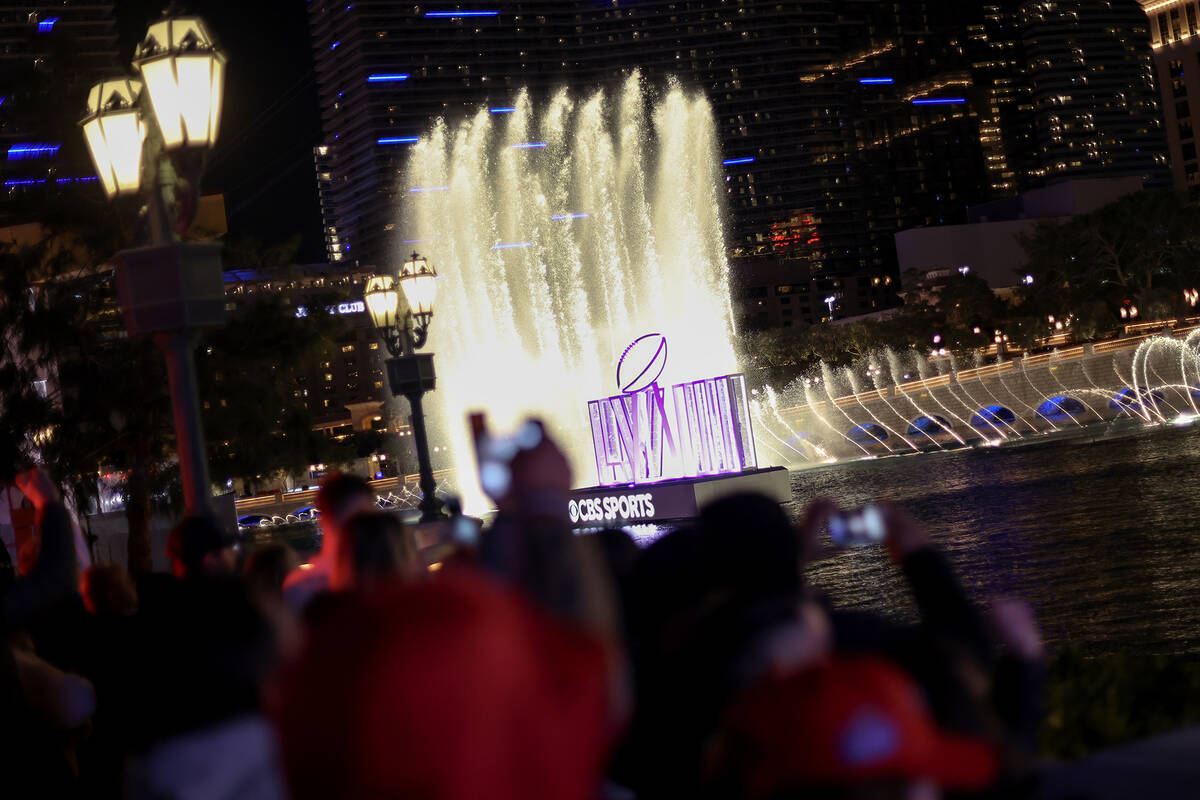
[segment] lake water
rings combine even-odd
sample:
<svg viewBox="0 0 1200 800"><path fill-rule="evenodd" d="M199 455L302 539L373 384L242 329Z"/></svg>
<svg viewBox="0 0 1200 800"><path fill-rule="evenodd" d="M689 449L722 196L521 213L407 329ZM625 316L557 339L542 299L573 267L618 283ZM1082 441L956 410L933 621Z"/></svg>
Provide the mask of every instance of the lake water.
<svg viewBox="0 0 1200 800"><path fill-rule="evenodd" d="M1091 655L1118 652L1200 653L1200 427L1136 429L1106 440L1117 428L1093 425L1076 437L1014 447L965 449L833 464L791 473L794 500L787 509L798 518L811 499L827 495L846 508L883 500L900 503L927 526L934 543L949 557L967 591L980 602L1001 594L1021 596L1032 602L1051 648L1073 643ZM905 619L915 614L905 582L880 546L843 551L809 568L808 579L841 606L864 608ZM305 553L320 546L314 525L264 533L264 539L285 538Z"/></svg>
<svg viewBox="0 0 1200 800"><path fill-rule="evenodd" d="M949 556L968 592L981 601L998 594L1018 595L1032 602L1051 648L1072 644L1091 654L1122 652L1186 653L1200 650L1200 428L1161 427L1115 438L1095 440L1096 430L1079 437L1026 447L970 449L830 465L791 473L794 500L789 510L798 515L812 498L828 495L846 508L882 500L900 503L926 525L936 545ZM837 605L865 608L903 617L913 614L906 586L881 547L844 551L810 568L809 580L829 594Z"/></svg>

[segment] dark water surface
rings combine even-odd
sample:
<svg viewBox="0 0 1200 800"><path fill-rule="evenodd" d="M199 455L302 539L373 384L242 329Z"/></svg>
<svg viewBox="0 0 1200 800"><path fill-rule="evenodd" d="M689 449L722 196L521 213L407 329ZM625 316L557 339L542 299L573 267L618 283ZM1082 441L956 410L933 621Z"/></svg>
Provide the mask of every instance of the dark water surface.
<svg viewBox="0 0 1200 800"><path fill-rule="evenodd" d="M1200 429L1166 427L1096 442L1090 436L1025 447L973 449L830 465L792 473L793 513L799 514L811 499L827 495L846 508L883 500L900 503L926 525L935 544L950 557L969 593L982 602L997 594L1019 595L1032 602L1051 648L1074 643L1088 653L1200 653ZM914 613L906 586L881 547L842 552L811 567L808 577L840 606L866 608L903 617Z"/></svg>

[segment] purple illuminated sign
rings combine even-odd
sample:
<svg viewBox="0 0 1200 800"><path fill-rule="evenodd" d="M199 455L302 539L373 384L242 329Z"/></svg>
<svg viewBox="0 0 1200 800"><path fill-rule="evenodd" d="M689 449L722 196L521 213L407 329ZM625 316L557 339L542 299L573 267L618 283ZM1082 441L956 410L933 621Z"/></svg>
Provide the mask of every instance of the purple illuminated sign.
<svg viewBox="0 0 1200 800"><path fill-rule="evenodd" d="M650 334L634 341L621 357L616 373L622 394L588 402L589 414L599 483L603 486L650 483L684 477L732 474L758 468L744 375L735 374L674 384L668 392L656 383L665 365L667 349L665 336Z"/></svg>

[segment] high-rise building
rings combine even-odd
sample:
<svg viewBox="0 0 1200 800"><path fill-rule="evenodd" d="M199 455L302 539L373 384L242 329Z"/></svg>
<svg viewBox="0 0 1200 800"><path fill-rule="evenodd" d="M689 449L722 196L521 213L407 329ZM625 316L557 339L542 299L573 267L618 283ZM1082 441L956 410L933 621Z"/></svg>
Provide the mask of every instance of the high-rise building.
<svg viewBox="0 0 1200 800"><path fill-rule="evenodd" d="M496 108L503 108L517 88L529 84L534 89L565 73L560 39L564 2L509 2L464 11L459 4L405 5L385 0L315 0L309 4L310 29L325 138L316 154L329 261L370 265L385 261L399 237L394 227L406 146L416 141L438 116L462 113L494 100Z"/></svg>
<svg viewBox="0 0 1200 800"><path fill-rule="evenodd" d="M1167 185L1170 177L1150 43L1150 25L1137 0L1036 0L1022 4L1024 54L1028 79L1033 91L1037 132L1043 175L1046 182L1085 177L1140 176L1148 185Z"/></svg>
<svg viewBox="0 0 1200 800"><path fill-rule="evenodd" d="M1192 199L1200 199L1200 174L1191 107L1200 108L1200 3L1195 0L1142 0L1142 6L1149 19L1151 40L1162 105L1165 131L1174 183L1179 189L1186 189Z"/></svg>
<svg viewBox="0 0 1200 800"><path fill-rule="evenodd" d="M1011 196L1040 184L1041 169L1037 146L1032 89L1025 78L1019 0L994 0L981 6L979 16L966 25L966 40L980 116L980 142L992 198Z"/></svg>
<svg viewBox="0 0 1200 800"><path fill-rule="evenodd" d="M404 232L396 230L406 147L424 133L436 117L469 113L483 106L503 114L523 86L538 99L557 86L614 87L636 67L653 86L673 77L708 94L720 133L731 217L731 257L755 260L754 274L788 277L783 288L840 277L834 312L839 318L893 303L897 264L893 234L909 227L965 223L967 207L1069 177L1138 174L1153 182L1165 176L1165 156L1151 81L1147 24L1134 0L1067 2L920 0L904 3L753 0L614 0L603 3L574 0L398 5L382 0L348 3L314 0L309 7L325 135L316 155L330 260L369 265L395 255ZM826 288L795 319L821 321Z"/></svg>
<svg viewBox="0 0 1200 800"><path fill-rule="evenodd" d="M713 103L729 167L734 239L740 248L765 248L773 223L785 223L805 206L796 175L808 166L805 155L813 138L836 137L837 118L829 113L813 114L808 102L795 91L796 75L830 61L836 51L836 3L827 0L787 5L761 0L743 0L735 14L720 0L649 0L600 4L573 0L498 3L468 9L459 4L402 7L380 0L352 3L315 0L309 10L325 135L319 171L330 260L372 263L388 253L405 147L426 131L435 117L468 112L485 105L503 114L520 88L528 88L537 100L559 84L615 87L631 69L641 69L647 80L659 85L672 76L691 86L705 89Z"/></svg>
<svg viewBox="0 0 1200 800"><path fill-rule="evenodd" d="M112 2L40 4L0 2L0 150L5 151L0 167L3 188L0 192L0 223L21 221L28 205L95 182L94 171L78 128L89 86L112 69L117 62L117 34ZM99 192L99 187L88 186L85 190Z"/></svg>

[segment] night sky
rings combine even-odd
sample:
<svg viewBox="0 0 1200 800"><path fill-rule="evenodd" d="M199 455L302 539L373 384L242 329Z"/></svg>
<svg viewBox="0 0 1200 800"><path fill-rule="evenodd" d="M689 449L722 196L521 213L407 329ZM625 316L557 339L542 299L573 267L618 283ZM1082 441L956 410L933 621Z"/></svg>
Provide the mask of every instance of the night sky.
<svg viewBox="0 0 1200 800"><path fill-rule="evenodd" d="M229 59L220 134L205 177L204 191L224 193L229 225L229 238L252 237L267 243L283 240L298 233L304 237L296 260L305 264L325 261L312 151L321 136L305 4L299 0L254 0L248 3L225 0L188 0L184 11L198 14L206 20ZM121 34L122 62L128 65L134 47L149 23L164 7L162 0L117 0L117 15Z"/></svg>

